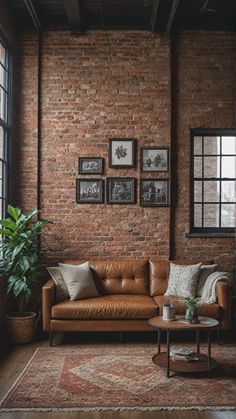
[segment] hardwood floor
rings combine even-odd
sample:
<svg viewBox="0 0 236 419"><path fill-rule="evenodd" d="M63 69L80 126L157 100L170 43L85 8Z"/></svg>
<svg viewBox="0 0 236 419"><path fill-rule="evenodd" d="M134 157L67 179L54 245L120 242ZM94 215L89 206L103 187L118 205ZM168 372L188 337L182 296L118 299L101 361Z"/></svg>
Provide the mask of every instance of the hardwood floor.
<svg viewBox="0 0 236 419"><path fill-rule="evenodd" d="M200 411L181 411L137 412L103 412L67 412L24 412L0 413L0 418L3 419L80 419L124 419L128 418L133 419L150 419L154 418L165 419L230 419L236 419L236 412ZM44 339L33 343L15 347L6 355L1 358L0 367L0 400L4 396L19 375L37 347L48 346L48 340ZM56 339L60 339L59 335Z"/></svg>

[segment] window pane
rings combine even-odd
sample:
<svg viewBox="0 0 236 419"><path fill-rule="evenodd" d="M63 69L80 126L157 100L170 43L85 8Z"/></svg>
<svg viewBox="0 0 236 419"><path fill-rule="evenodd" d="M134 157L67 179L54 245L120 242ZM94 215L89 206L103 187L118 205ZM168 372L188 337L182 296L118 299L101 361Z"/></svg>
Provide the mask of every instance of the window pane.
<svg viewBox="0 0 236 419"><path fill-rule="evenodd" d="M1 219L4 218L4 206L3 201L4 200L0 199L0 217ZM1 237L3 236L0 236L0 240L1 242Z"/></svg>
<svg viewBox="0 0 236 419"><path fill-rule="evenodd" d="M234 156L230 157L222 157L222 177L231 178L235 178L236 176L236 160Z"/></svg>
<svg viewBox="0 0 236 419"><path fill-rule="evenodd" d="M236 202L236 185L235 181L222 181L222 193L221 191L222 196L221 198L222 202Z"/></svg>
<svg viewBox="0 0 236 419"><path fill-rule="evenodd" d="M202 182L200 181L195 181L194 184L194 201L197 202L202 202Z"/></svg>
<svg viewBox="0 0 236 419"><path fill-rule="evenodd" d="M3 164L0 160L0 197L2 198L4 197L3 194L4 193L3 188Z"/></svg>
<svg viewBox="0 0 236 419"><path fill-rule="evenodd" d="M4 179L0 178L0 198L4 197L3 196L3 188L4 190L3 185L3 180Z"/></svg>
<svg viewBox="0 0 236 419"><path fill-rule="evenodd" d="M5 122L6 120L6 104L7 98L5 93L3 89L0 86L0 118L2 118Z"/></svg>
<svg viewBox="0 0 236 419"><path fill-rule="evenodd" d="M202 158L200 157L195 157L194 160L194 177L202 177Z"/></svg>
<svg viewBox="0 0 236 419"><path fill-rule="evenodd" d="M194 207L194 227L202 227L202 205L200 204L195 204Z"/></svg>
<svg viewBox="0 0 236 419"><path fill-rule="evenodd" d="M200 155L198 154L202 155L202 137L194 137L194 154L196 155Z"/></svg>
<svg viewBox="0 0 236 419"><path fill-rule="evenodd" d="M219 227L219 205L217 204L205 204L204 207L204 213L203 226L206 227Z"/></svg>
<svg viewBox="0 0 236 419"><path fill-rule="evenodd" d="M222 204L221 209L221 226L224 227L233 227L233 229L236 225L236 215L235 204Z"/></svg>
<svg viewBox="0 0 236 419"><path fill-rule="evenodd" d="M6 62L6 50L2 43L0 41L0 62L4 64L5 66Z"/></svg>
<svg viewBox="0 0 236 419"><path fill-rule="evenodd" d="M219 202L220 200L220 182L218 181L205 181L204 184L204 201L207 202Z"/></svg>
<svg viewBox="0 0 236 419"><path fill-rule="evenodd" d="M220 152L220 137L214 136L216 137L211 136L209 137L204 137L204 153L205 155L210 154L219 154Z"/></svg>
<svg viewBox="0 0 236 419"><path fill-rule="evenodd" d="M4 131L3 127L0 126L0 158L3 159L4 157Z"/></svg>
<svg viewBox="0 0 236 419"><path fill-rule="evenodd" d="M204 176L205 178L220 177L220 157L204 157Z"/></svg>
<svg viewBox="0 0 236 419"><path fill-rule="evenodd" d="M236 154L236 137L222 137L222 154Z"/></svg>

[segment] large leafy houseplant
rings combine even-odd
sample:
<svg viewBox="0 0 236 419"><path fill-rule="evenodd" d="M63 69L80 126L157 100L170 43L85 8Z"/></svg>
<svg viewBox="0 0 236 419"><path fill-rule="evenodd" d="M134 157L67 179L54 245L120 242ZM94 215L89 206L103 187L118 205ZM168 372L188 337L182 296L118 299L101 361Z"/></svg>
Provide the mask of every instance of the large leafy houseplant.
<svg viewBox="0 0 236 419"><path fill-rule="evenodd" d="M24 214L19 208L8 205L7 211L10 217L9 218L0 220L1 229L0 233L3 237L1 248L2 258L0 265L0 273L7 275L7 293L13 296L16 300L18 308L18 316L23 318L26 314L26 308L31 299L32 293L32 289L39 275L39 258L40 254L39 247L39 238L42 230L50 221L42 219L33 222L33 218L38 215L39 211L34 209Z"/></svg>

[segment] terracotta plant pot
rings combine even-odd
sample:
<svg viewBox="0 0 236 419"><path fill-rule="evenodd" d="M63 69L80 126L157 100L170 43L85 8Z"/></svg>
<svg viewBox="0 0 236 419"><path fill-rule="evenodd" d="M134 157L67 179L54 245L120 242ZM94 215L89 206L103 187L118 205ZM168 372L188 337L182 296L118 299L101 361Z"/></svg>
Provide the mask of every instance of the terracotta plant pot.
<svg viewBox="0 0 236 419"><path fill-rule="evenodd" d="M32 341L35 332L36 322L36 313L30 312L26 313L24 317L20 317L18 313L13 313L6 315L6 320L8 333L12 341L16 343L28 343Z"/></svg>

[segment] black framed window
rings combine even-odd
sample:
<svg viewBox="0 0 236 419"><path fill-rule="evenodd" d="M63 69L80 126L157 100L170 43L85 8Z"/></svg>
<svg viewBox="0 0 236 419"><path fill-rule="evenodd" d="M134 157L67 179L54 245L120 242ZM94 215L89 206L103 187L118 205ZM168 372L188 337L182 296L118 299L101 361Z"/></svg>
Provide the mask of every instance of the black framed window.
<svg viewBox="0 0 236 419"><path fill-rule="evenodd" d="M2 36L0 32L0 218L4 218L6 214L6 209L8 197L8 179L9 175L8 171L9 149L10 121L10 47L3 35Z"/></svg>
<svg viewBox="0 0 236 419"><path fill-rule="evenodd" d="M190 233L234 233L236 224L236 129L191 129L191 136L190 187Z"/></svg>

